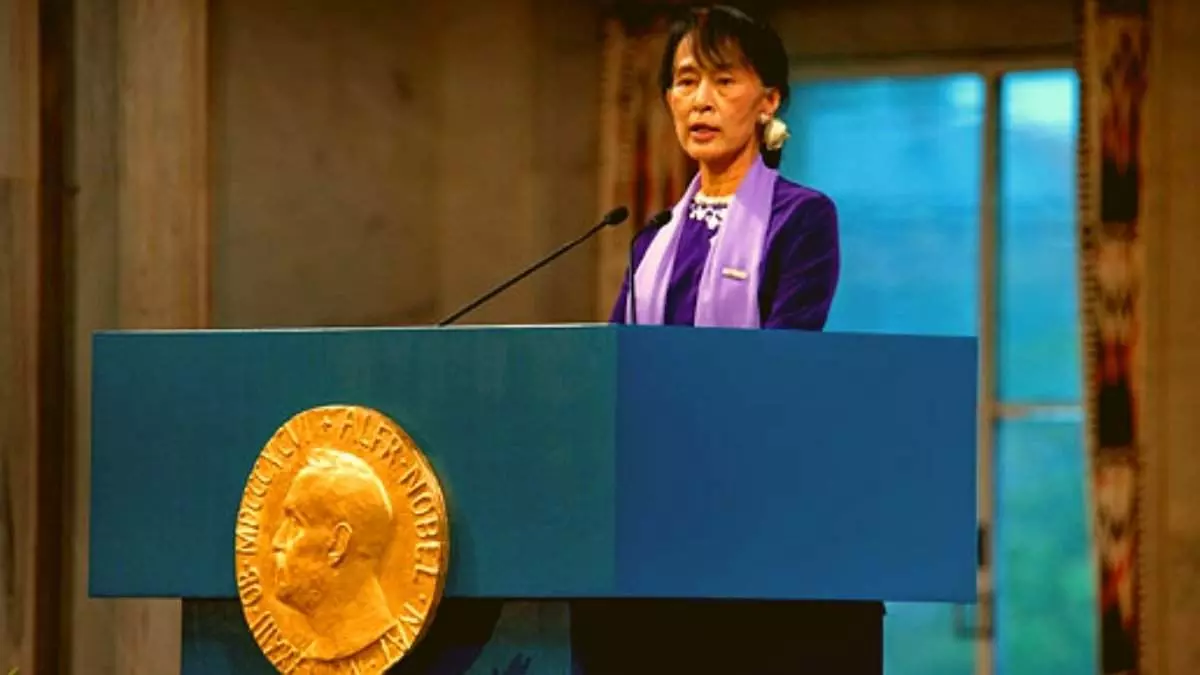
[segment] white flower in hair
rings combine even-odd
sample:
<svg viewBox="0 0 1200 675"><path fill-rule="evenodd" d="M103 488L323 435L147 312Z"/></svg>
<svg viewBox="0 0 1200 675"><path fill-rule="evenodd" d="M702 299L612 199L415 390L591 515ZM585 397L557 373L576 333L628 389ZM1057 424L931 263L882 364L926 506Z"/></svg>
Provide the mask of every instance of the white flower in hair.
<svg viewBox="0 0 1200 675"><path fill-rule="evenodd" d="M768 150L775 151L779 150L790 136L786 124L777 117L773 117L764 124L763 135L763 141L764 145Z"/></svg>

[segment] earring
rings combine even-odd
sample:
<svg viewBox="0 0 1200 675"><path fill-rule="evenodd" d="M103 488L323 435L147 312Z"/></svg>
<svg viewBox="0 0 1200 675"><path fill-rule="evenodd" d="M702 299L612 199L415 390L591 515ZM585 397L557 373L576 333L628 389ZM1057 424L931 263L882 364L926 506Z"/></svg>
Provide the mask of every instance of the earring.
<svg viewBox="0 0 1200 675"><path fill-rule="evenodd" d="M786 124L776 117L772 117L764 122L763 137L763 144L768 150L775 151L779 150L790 136Z"/></svg>
<svg viewBox="0 0 1200 675"><path fill-rule="evenodd" d="M765 113L761 113L759 119L759 124L765 126L770 122L771 116Z"/></svg>

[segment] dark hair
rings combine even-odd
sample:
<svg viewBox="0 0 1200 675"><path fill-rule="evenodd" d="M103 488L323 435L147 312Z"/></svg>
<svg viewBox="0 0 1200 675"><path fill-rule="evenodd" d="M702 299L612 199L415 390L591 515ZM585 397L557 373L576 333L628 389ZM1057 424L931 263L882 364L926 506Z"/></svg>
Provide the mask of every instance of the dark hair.
<svg viewBox="0 0 1200 675"><path fill-rule="evenodd" d="M691 8L671 26L660 68L660 89L664 96L673 85L675 55L679 45L686 36L692 36L692 50L701 67L710 68L728 67L739 61L753 69L766 87L777 89L780 95L780 112L784 110L790 96L788 56L779 35L768 25L749 16L738 9L721 5ZM760 148L765 164L776 169L781 159L781 151L771 151L762 146L760 138Z"/></svg>

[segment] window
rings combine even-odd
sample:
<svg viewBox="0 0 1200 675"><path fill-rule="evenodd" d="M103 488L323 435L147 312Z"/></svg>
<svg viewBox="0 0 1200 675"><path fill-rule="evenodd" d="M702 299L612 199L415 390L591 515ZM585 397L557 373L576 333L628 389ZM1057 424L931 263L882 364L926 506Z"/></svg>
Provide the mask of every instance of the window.
<svg viewBox="0 0 1200 675"><path fill-rule="evenodd" d="M994 533L992 568L981 575L981 598L996 590L983 632L977 637L974 611L967 611L967 631L947 605L889 605L885 646L888 675L969 675L980 670L1006 675L1094 671L1094 585L1087 537L1076 260L1075 141L1078 117L1077 82L1072 70L972 73L911 77L879 77L795 82L787 120L792 133L781 168L782 174L828 193L839 204L844 272L828 330L980 336L986 376L980 394L985 441L981 448L981 522Z"/></svg>
<svg viewBox="0 0 1200 675"><path fill-rule="evenodd" d="M983 79L974 75L946 77L803 83L794 88L788 121L792 136L785 149L781 173L828 193L839 206L844 270L827 329L860 332L914 332L949 335L975 335L977 319Z"/></svg>
<svg viewBox="0 0 1200 675"><path fill-rule="evenodd" d="M1096 672L1095 587L1088 533L1080 344L1076 230L1076 135L1079 117L1076 75L1071 70L1009 73L999 81L999 208L997 244L995 386L996 409L994 442L996 635L995 660L998 674L1042 675Z"/></svg>

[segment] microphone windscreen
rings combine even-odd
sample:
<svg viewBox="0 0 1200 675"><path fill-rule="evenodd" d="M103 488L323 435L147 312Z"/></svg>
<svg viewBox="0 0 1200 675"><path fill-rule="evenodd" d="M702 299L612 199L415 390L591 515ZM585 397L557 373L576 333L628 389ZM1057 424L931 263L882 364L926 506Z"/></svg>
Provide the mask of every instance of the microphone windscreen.
<svg viewBox="0 0 1200 675"><path fill-rule="evenodd" d="M609 225L617 225L625 221L628 217L629 213L629 209L624 206L618 206L610 211L604 218L604 221Z"/></svg>

